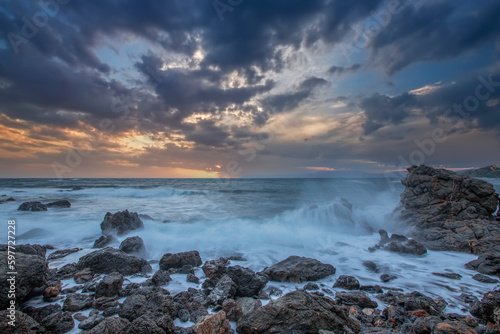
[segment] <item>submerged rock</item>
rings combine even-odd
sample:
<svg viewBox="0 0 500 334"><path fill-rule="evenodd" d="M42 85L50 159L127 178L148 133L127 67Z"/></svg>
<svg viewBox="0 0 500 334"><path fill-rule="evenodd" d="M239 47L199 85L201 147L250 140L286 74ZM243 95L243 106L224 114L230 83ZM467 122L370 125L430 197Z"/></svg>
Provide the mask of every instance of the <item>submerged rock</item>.
<svg viewBox="0 0 500 334"><path fill-rule="evenodd" d="M330 298L320 296L314 293L309 293L302 290L298 290L289 293L278 299L274 300L254 311L241 317L237 324L237 332L241 334L245 334L266 333L271 334L300 332L301 333L316 333L320 330L356 333L360 332L360 326L356 321L350 318L346 307L338 305Z"/></svg>
<svg viewBox="0 0 500 334"><path fill-rule="evenodd" d="M58 250L50 254L48 258L46 259L51 260L62 258L66 256L79 251L83 249L79 248L72 248L70 249Z"/></svg>
<svg viewBox="0 0 500 334"><path fill-rule="evenodd" d="M345 275L341 275L336 281L333 287L339 287L343 289L350 290L359 290L360 286L360 283L356 277Z"/></svg>
<svg viewBox="0 0 500 334"><path fill-rule="evenodd" d="M132 254L145 255L146 251L146 250L143 239L138 236L133 236L135 237L129 237L127 238L120 244L119 249L125 252L125 253Z"/></svg>
<svg viewBox="0 0 500 334"><path fill-rule="evenodd" d="M49 208L55 207L62 208L69 208L71 207L71 203L67 200L61 200L53 202L52 202L45 205Z"/></svg>
<svg viewBox="0 0 500 334"><path fill-rule="evenodd" d="M118 242L118 239L113 235L108 235L104 236L104 235L100 237L94 242L93 248L103 248L114 242Z"/></svg>
<svg viewBox="0 0 500 334"><path fill-rule="evenodd" d="M137 213L126 210L114 214L107 212L101 225L102 234L107 235L115 233L119 235L123 235L133 230L145 228L142 222Z"/></svg>
<svg viewBox="0 0 500 334"><path fill-rule="evenodd" d="M332 265L322 263L317 260L309 258L296 256L291 256L284 260L271 266L263 272L271 281L286 282L291 282L300 283L308 281L316 281L331 275L335 274L336 270Z"/></svg>
<svg viewBox="0 0 500 334"><path fill-rule="evenodd" d="M21 204L17 210L20 211L46 211L48 210L46 205L40 202L36 201L32 202L25 202Z"/></svg>
<svg viewBox="0 0 500 334"><path fill-rule="evenodd" d="M395 241L391 241L384 249L392 252L404 254L419 255L423 255L427 253L425 246L413 239L401 242Z"/></svg>
<svg viewBox="0 0 500 334"><path fill-rule="evenodd" d="M151 272L153 267L145 260L125 253L116 249L108 247L102 250L97 250L80 258L77 264L77 269L82 270L89 267L91 271L95 273L106 274L110 274L114 272L117 272L123 275L128 275Z"/></svg>

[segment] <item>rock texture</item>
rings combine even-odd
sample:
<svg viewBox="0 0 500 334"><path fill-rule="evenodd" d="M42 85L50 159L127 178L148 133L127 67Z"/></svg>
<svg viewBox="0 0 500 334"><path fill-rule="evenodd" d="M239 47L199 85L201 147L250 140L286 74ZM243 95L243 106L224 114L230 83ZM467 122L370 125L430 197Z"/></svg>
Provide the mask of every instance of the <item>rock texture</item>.
<svg viewBox="0 0 500 334"><path fill-rule="evenodd" d="M160 269L164 270L175 269L180 269L185 266L189 266L196 267L201 265L202 261L200 255L198 251L188 251L174 254L168 253L163 255L159 262L160 266Z"/></svg>
<svg viewBox="0 0 500 334"><path fill-rule="evenodd" d="M463 174L471 177L490 178L500 178L500 162L499 164L487 166L485 167L469 171L464 172Z"/></svg>
<svg viewBox="0 0 500 334"><path fill-rule="evenodd" d="M146 251L146 250L143 239L137 236L133 236L135 237L129 237L127 238L120 244L119 249L125 252L125 253L141 255L145 255Z"/></svg>
<svg viewBox="0 0 500 334"><path fill-rule="evenodd" d="M71 207L71 203L67 200L61 200L53 202L52 202L45 205L49 208L55 207L58 208L69 208Z"/></svg>
<svg viewBox="0 0 500 334"><path fill-rule="evenodd" d="M226 313L223 311L221 311L212 315L208 315L200 319L199 321L193 328L194 333L199 334L231 334L235 332L232 330L228 320L226 318Z"/></svg>
<svg viewBox="0 0 500 334"><path fill-rule="evenodd" d="M113 235L108 235L104 236L104 235L95 240L93 247L94 248L103 248L114 242L118 242L118 239Z"/></svg>
<svg viewBox="0 0 500 334"><path fill-rule="evenodd" d="M409 173L402 182L405 188L401 196L401 204L398 209L399 217L414 229L413 238L431 250L450 250L474 253L483 253L495 251L500 251L500 226L493 222L492 214L497 210L498 196L490 183L446 170L422 166L413 166L408 169Z"/></svg>
<svg viewBox="0 0 500 334"><path fill-rule="evenodd" d="M80 258L76 266L77 270L82 270L89 267L93 273L109 274L117 272L123 275L130 275L138 273L145 273L153 271L151 265L145 260L125 253L116 249L108 247L102 250L97 250Z"/></svg>
<svg viewBox="0 0 500 334"><path fill-rule="evenodd" d="M20 205L18 209L18 211L48 211L47 206L40 202L35 201L33 202L25 202Z"/></svg>
<svg viewBox="0 0 500 334"><path fill-rule="evenodd" d="M291 282L300 283L308 281L316 281L331 275L335 274L336 270L332 265L324 264L317 260L309 258L296 256L291 256L280 262L275 264L263 272L271 281L286 282Z"/></svg>
<svg viewBox="0 0 500 334"><path fill-rule="evenodd" d="M107 212L101 225L102 234L106 235L113 234L122 235L126 234L130 231L144 228L143 222L142 222L137 213L126 210L114 214Z"/></svg>
<svg viewBox="0 0 500 334"><path fill-rule="evenodd" d="M278 299L271 301L265 306L261 307L255 311L241 317L237 324L237 332L241 334L270 333L316 333L320 330L354 333L359 333L360 329L359 324L354 320L350 318L346 307L338 305L331 299L327 297L323 297L314 293L309 293L302 290L298 290L285 295Z"/></svg>

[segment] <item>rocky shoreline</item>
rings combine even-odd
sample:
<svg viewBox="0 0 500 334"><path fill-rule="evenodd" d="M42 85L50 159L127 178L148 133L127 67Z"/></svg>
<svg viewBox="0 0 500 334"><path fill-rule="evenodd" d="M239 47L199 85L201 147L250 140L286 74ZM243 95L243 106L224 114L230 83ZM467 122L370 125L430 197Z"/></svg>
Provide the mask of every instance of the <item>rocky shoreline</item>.
<svg viewBox="0 0 500 334"><path fill-rule="evenodd" d="M447 302L444 298L432 298L418 291L406 292L390 286L396 276L380 273L376 262L366 261L362 265L379 278L382 285L363 286L355 275L336 275L336 267L314 259L293 255L259 272L243 266L246 260L240 257L222 258L204 261L197 250L165 254L159 259L147 261L147 251L142 239L132 233L145 227L137 213L126 211L106 214L101 226L102 234L94 243L95 250L62 267L49 269L49 261L80 252L79 248L59 249L46 256L50 245L16 245L17 280L16 285L16 327L9 326L7 267L0 270L0 333L177 333L276 333L418 333L470 333L491 334L500 332L500 290L491 288L500 274L500 224L493 219L499 197L489 183L451 172L423 166L412 166L403 182L405 187L400 204L395 213L410 231L404 235L379 231L380 241L368 250L372 252L388 251L406 256L424 257L428 250L467 252L479 256L476 260L463 265L478 272L473 278L485 286L482 300L462 292L465 303L469 303L470 316L446 312ZM169 292L169 282L180 275L195 286L174 294ZM287 293L276 287L277 282L300 284L299 288ZM461 280L460 274L449 272L434 272L434 276L451 280ZM0 245L0 261L8 262L7 245ZM43 297L44 306L38 307L24 302ZM108 247L117 241L116 236L130 235L116 248ZM320 280L332 276L335 280L334 285L326 285ZM39 208L40 204L24 203L19 208ZM70 207L69 201L60 207Z"/></svg>

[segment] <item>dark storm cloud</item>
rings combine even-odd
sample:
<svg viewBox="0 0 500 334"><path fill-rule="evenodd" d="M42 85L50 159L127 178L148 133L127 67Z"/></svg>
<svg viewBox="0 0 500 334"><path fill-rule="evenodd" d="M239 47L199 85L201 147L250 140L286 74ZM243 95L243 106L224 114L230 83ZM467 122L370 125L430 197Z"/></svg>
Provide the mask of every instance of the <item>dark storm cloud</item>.
<svg viewBox="0 0 500 334"><path fill-rule="evenodd" d="M428 61L435 61L453 58L468 51L477 49L489 42L497 41L500 31L500 2L495 0L479 0L474 2L446 1L420 1L421 6L416 7L411 5L405 6L403 12L392 16L390 24L372 38L370 44L373 64L381 66L390 74L397 72L413 63Z"/></svg>
<svg viewBox="0 0 500 334"><path fill-rule="evenodd" d="M347 67L337 66L335 66L335 65L329 68L328 73L334 75L339 75L349 74L355 72L361 68L361 65L359 64L355 64Z"/></svg>

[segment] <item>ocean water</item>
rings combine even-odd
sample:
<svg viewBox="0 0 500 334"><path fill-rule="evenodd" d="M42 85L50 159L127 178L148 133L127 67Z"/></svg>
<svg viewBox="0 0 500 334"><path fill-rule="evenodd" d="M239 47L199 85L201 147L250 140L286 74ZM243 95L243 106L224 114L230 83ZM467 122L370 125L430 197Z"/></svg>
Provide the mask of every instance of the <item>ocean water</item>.
<svg viewBox="0 0 500 334"><path fill-rule="evenodd" d="M422 257L400 255L381 250L371 253L367 249L379 241L378 230L382 228L391 232L406 233L404 226L393 217L392 213L398 204L403 185L396 179L138 179L0 179L0 194L14 197L17 201L0 204L0 215L4 221L0 236L1 240L7 240L7 220L15 218L17 243L53 244L57 249L81 247L82 251L50 263L50 267L60 267L92 251L91 246L101 234L100 225L106 212L115 212L127 209L140 214L145 226L144 230L132 231L128 236L138 235L144 239L150 260L159 260L164 253L198 250L204 261L224 256L239 255L248 260L234 262L258 271L292 255L312 257L337 267L337 274L319 282L331 288L337 276L344 274L356 276L363 285L377 284L401 289L405 292L418 291L434 297L442 296L451 304L446 311L464 313L466 305L459 297L464 292L479 297L496 286L480 283L471 278L476 272L465 269L464 264L477 257L469 254L449 252L431 252ZM26 201L39 201L46 203L63 199L70 200L72 208L51 208L46 212L17 212L18 205ZM173 292L197 285L184 282L183 274L165 287ZM449 272L462 274L461 281L434 276L431 272ZM361 263L367 260L375 262L381 268L378 273L369 272ZM269 284L288 291L304 285L270 282ZM399 278L387 284L380 282L379 276L384 273L394 274ZM499 191L499 180L490 180ZM71 191L75 187L82 187L82 190Z"/></svg>

